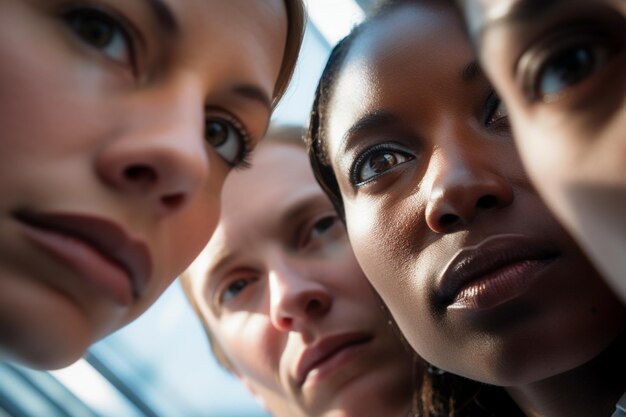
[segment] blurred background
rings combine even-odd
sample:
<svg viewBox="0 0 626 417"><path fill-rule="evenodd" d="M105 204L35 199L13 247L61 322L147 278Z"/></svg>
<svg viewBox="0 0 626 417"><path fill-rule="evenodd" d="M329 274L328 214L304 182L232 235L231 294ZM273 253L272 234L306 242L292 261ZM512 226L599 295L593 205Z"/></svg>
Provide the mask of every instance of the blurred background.
<svg viewBox="0 0 626 417"><path fill-rule="evenodd" d="M207 340L177 281L148 312L135 322L95 345L83 359L64 369L51 372L38 372L8 363L0 363L0 417L54 417L58 416L87 417L245 417L269 417L233 376L222 370L211 355ZM316 85L332 46L350 31L351 27L363 19L363 13L375 0L307 0L309 17L301 57L290 88L274 114L273 122L306 125Z"/></svg>

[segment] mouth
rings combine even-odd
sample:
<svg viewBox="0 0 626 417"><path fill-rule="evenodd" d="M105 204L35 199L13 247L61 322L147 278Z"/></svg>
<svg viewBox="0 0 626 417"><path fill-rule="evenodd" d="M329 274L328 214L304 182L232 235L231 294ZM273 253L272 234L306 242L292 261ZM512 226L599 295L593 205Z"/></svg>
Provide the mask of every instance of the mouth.
<svg viewBox="0 0 626 417"><path fill-rule="evenodd" d="M527 237L519 235L498 235L487 239L477 245L463 249L453 258L438 281L437 294L442 306L448 309L481 310L492 308L518 297L527 291L545 268L560 256L557 250Z"/></svg>
<svg viewBox="0 0 626 417"><path fill-rule="evenodd" d="M127 305L133 300L141 297L151 275L151 263L150 252L144 243L131 239L122 227L106 219L83 215L52 213L37 213L21 210L14 214L26 237L34 244L71 267L87 281L110 296L120 305Z"/></svg>
<svg viewBox="0 0 626 417"><path fill-rule="evenodd" d="M322 378L327 374L340 367L349 361L360 352L361 348L372 340L372 336L361 333L347 333L327 337L305 349L297 362L295 374L297 384L300 388L315 375L316 379Z"/></svg>

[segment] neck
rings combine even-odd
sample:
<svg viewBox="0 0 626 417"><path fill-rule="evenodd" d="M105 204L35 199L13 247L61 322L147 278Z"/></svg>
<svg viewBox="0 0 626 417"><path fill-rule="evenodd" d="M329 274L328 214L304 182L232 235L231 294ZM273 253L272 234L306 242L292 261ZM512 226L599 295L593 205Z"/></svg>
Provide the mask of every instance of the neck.
<svg viewBox="0 0 626 417"><path fill-rule="evenodd" d="M624 333L607 349L598 356L582 366L562 374L530 384L506 389L528 417L571 417L610 416L614 410L617 402L626 390L626 333Z"/></svg>

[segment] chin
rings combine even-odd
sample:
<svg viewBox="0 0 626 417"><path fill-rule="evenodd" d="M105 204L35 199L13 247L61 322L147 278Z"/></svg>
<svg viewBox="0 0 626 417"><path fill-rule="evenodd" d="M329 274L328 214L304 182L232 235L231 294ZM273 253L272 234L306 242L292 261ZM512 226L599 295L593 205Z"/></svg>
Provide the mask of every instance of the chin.
<svg viewBox="0 0 626 417"><path fill-rule="evenodd" d="M85 353L93 341L92 337L86 332L82 323L46 323L40 322L36 325L22 326L17 330L4 328L7 326L0 326L0 348L3 357L11 361L39 370L51 370L65 367L79 360ZM27 327L29 331L20 331Z"/></svg>

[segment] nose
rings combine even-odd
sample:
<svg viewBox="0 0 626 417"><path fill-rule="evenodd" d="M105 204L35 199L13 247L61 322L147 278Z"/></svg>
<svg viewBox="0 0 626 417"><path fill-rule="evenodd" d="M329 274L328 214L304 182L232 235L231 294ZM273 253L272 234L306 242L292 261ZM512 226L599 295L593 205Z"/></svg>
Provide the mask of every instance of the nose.
<svg viewBox="0 0 626 417"><path fill-rule="evenodd" d="M315 267L309 263L296 260L283 260L275 263L269 273L270 299L270 315L273 326L280 331L297 331L302 332L306 330L306 326L313 320L319 319L326 315L331 308L333 299L328 289L320 280L316 273Z"/></svg>
<svg viewBox="0 0 626 417"><path fill-rule="evenodd" d="M441 149L439 153L433 156L429 169L431 173L431 186L426 208L426 223L431 230L437 233L449 233L469 224L478 214L487 210L506 207L513 202L514 196L511 184L500 171L493 159L489 158L487 152L479 152L475 149L472 151L456 148L447 150Z"/></svg>
<svg viewBox="0 0 626 417"><path fill-rule="evenodd" d="M153 95L135 103L129 113L129 122L120 132L101 149L96 159L96 170L99 176L105 183L119 192L137 197L147 202L160 215L175 213L184 207L194 196L206 181L209 171L209 160L204 144L203 101L197 92L183 90L168 94Z"/></svg>

